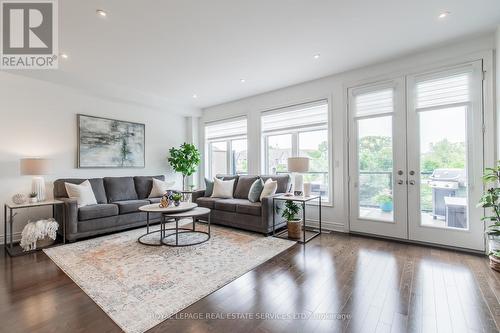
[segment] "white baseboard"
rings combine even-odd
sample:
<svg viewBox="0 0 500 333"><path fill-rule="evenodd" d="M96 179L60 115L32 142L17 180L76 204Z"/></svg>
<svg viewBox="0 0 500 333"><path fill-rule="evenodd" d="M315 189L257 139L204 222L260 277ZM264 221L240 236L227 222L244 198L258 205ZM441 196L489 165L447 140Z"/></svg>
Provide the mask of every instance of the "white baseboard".
<svg viewBox="0 0 500 333"><path fill-rule="evenodd" d="M349 233L345 229L345 225L342 223L327 221L322 220L322 229L332 231L345 233ZM319 220L311 219L307 219L307 225L312 227L319 228Z"/></svg>
<svg viewBox="0 0 500 333"><path fill-rule="evenodd" d="M14 242L19 242L21 239L21 232L14 232L13 234L13 238ZM4 245L5 241L3 232L1 236L0 234L0 245ZM10 239L10 236L9 237Z"/></svg>

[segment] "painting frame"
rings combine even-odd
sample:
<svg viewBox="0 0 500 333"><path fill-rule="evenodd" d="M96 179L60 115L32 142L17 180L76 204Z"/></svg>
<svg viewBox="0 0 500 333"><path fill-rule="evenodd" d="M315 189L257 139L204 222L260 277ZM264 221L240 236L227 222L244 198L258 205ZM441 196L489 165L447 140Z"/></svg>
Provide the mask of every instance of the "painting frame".
<svg viewBox="0 0 500 333"><path fill-rule="evenodd" d="M145 124L136 122L129 121L97 116L85 114L77 114L77 168L80 169L144 169L146 166L146 131ZM82 163L82 117L106 121L110 121L120 123L137 126L141 127L143 135L142 140L142 154L141 165L112 165L114 166L106 165L87 165Z"/></svg>

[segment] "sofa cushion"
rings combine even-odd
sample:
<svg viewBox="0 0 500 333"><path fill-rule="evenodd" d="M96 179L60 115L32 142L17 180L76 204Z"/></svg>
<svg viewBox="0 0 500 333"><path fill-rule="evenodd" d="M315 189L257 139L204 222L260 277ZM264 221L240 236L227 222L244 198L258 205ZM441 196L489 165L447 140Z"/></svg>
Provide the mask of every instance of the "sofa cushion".
<svg viewBox="0 0 500 333"><path fill-rule="evenodd" d="M114 204L97 204L95 205L90 205L82 207L78 209L78 221L82 221L101 218L118 215L119 211L118 206Z"/></svg>
<svg viewBox="0 0 500 333"><path fill-rule="evenodd" d="M235 180L234 185L233 192L233 194L235 190L240 176L238 175L223 175L220 174L216 175L216 178L221 179L225 181L230 180Z"/></svg>
<svg viewBox="0 0 500 333"><path fill-rule="evenodd" d="M211 180L207 178L205 178L205 196L210 197L212 194L213 193L214 181L213 179Z"/></svg>
<svg viewBox="0 0 500 333"><path fill-rule="evenodd" d="M162 175L159 175L155 176L138 176L134 177L135 188L137 193L138 199L147 199L151 191L153 184L153 178L158 179L164 181L165 177Z"/></svg>
<svg viewBox="0 0 500 333"><path fill-rule="evenodd" d="M252 185L259 177L257 176L240 176L237 183L234 193L233 197L235 198L244 199L248 199L248 197L249 191Z"/></svg>
<svg viewBox="0 0 500 333"><path fill-rule="evenodd" d="M196 199L196 204L197 202L198 206L207 208L212 209L214 209L214 205L216 201L222 200L222 199L207 197L198 197L200 198Z"/></svg>
<svg viewBox="0 0 500 333"><path fill-rule="evenodd" d="M138 196L135 188L134 177L104 177L104 185L109 203L120 201L129 200L138 200Z"/></svg>
<svg viewBox="0 0 500 333"><path fill-rule="evenodd" d="M243 199L221 199L216 202L215 201L214 209L219 210L221 210L231 212L236 212L236 206L239 200L245 200Z"/></svg>
<svg viewBox="0 0 500 333"><path fill-rule="evenodd" d="M58 179L54 181L54 185L53 192L55 198L69 198L65 187L65 183L80 184L88 179L73 178L67 179ZM101 178L90 178L89 181L91 185L93 191L98 204L106 204L108 203L104 186L103 179Z"/></svg>
<svg viewBox="0 0 500 333"><path fill-rule="evenodd" d="M248 195L248 200L253 203L260 201L260 197L262 192L264 188L264 183L262 179L258 177L251 186Z"/></svg>
<svg viewBox="0 0 500 333"><path fill-rule="evenodd" d="M242 214L252 215L257 216L261 216L261 204L260 202L256 202L254 203L247 200L243 200L245 201L237 203L236 208L236 212Z"/></svg>
<svg viewBox="0 0 500 333"><path fill-rule="evenodd" d="M277 188L276 193L285 193L289 191L291 186L291 179L289 175L287 174L281 174L279 175L267 175L261 176L264 182L270 179L277 181L278 185Z"/></svg>
<svg viewBox="0 0 500 333"><path fill-rule="evenodd" d="M119 214L123 214L135 212L138 212L139 210L138 208L145 205L149 205L151 201L145 200L125 200L123 201L118 201L113 203L118 206L119 210Z"/></svg>

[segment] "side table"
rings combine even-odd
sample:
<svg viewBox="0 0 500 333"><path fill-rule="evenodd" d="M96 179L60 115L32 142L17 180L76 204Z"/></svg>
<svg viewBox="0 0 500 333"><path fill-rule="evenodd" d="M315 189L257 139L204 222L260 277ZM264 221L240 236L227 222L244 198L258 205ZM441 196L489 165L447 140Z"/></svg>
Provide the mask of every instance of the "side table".
<svg viewBox="0 0 500 333"><path fill-rule="evenodd" d="M273 236L275 237L292 240L298 241L299 243L304 244L321 234L322 230L321 203L321 196L289 196L282 195L280 196L273 197ZM275 220L275 214L276 204L275 206L276 201L288 201L286 200L298 202L301 204L302 212L302 230L303 238L298 240L293 238L288 238L288 230L286 229L276 233L275 228L276 223ZM310 227L306 225L306 216L305 212L306 202L312 201L314 200L318 200L319 226L319 232ZM310 236L306 236L307 233Z"/></svg>
<svg viewBox="0 0 500 333"><path fill-rule="evenodd" d="M55 207L58 205L62 205L63 209L63 221L58 221L59 225L62 226L63 239L62 240L63 244L66 243L66 227L64 217L65 216L64 212L65 206L63 201L57 200L47 200L42 202L32 203L19 204L9 203L4 204L4 247L7 253L11 256L17 256L26 254L37 251L43 248L38 248L34 250L28 251L23 251L19 244L14 245L13 238L13 231L14 217L18 214L13 211L20 209L23 209L35 207L52 206L52 217L55 218Z"/></svg>

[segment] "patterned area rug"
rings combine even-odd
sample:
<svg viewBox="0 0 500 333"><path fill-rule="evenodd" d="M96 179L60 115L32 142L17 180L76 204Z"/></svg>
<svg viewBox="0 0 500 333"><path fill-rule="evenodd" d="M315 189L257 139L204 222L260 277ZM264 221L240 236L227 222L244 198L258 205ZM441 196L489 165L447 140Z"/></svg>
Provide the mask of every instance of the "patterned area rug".
<svg viewBox="0 0 500 333"><path fill-rule="evenodd" d="M164 246L156 247L142 245L137 242L137 237L146 232L143 228L43 250L46 254L126 332L144 332L221 287L295 244L295 242L216 226L212 226L212 236L209 241L199 245L177 248ZM207 229L204 225L197 224L197 229Z"/></svg>

